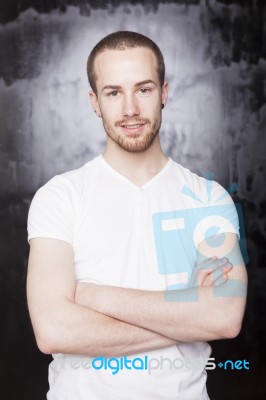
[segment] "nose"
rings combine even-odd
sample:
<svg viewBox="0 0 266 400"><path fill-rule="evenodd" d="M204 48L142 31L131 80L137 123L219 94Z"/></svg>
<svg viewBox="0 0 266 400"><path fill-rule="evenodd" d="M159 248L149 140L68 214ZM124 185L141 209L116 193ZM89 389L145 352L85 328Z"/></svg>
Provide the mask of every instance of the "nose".
<svg viewBox="0 0 266 400"><path fill-rule="evenodd" d="M139 106L137 100L134 96L133 94L127 94L126 96L125 94L123 105L123 115L126 117L132 117L140 114Z"/></svg>

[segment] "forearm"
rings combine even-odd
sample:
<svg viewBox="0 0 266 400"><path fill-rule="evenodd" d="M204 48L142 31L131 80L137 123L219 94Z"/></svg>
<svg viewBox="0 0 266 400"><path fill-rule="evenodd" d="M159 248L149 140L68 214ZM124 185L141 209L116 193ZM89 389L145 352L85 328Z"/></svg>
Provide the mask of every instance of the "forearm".
<svg viewBox="0 0 266 400"><path fill-rule="evenodd" d="M247 275L236 234L227 233L222 237L224 246L216 247L217 255L211 254L215 252L207 242L203 241L199 246L196 266L189 283L190 287L182 290L160 292L156 291L147 291L105 286L94 285L78 283L76 287L76 294L79 298L79 304L83 304L101 313L131 324L142 327L178 341L186 342L195 341L206 341L234 337L240 332L246 301ZM205 286L209 278L204 279L209 273L214 281ZM215 243L221 239L219 235L212 238ZM228 259L223 254L230 254L230 264ZM197 278L194 283L193 276Z"/></svg>
<svg viewBox="0 0 266 400"><path fill-rule="evenodd" d="M31 243L27 281L27 297L29 310L38 346L45 353L53 353L76 354L94 356L115 356L133 354L172 345L176 342L140 327L128 324L104 315L75 303L74 297L76 284L72 246L63 241L43 238L31 239Z"/></svg>
<svg viewBox="0 0 266 400"><path fill-rule="evenodd" d="M245 305L245 301L244 297L215 297L213 293L213 287L209 286L203 287L197 287L168 292L156 292L95 285L90 291L86 297L85 285L81 302L99 312L125 322L139 326L176 340L185 342L205 340L204 341L219 339L236 336L240 328Z"/></svg>
<svg viewBox="0 0 266 400"><path fill-rule="evenodd" d="M129 324L99 313L95 311L68 301L64 301L60 306L60 312L50 310L48 314L44 313L42 316L42 321L43 328L39 325L35 332L38 345L41 350L46 353L60 353L87 355L94 357L102 355L106 357L129 355L174 345L176 341L165 337L155 332L151 332L147 329Z"/></svg>

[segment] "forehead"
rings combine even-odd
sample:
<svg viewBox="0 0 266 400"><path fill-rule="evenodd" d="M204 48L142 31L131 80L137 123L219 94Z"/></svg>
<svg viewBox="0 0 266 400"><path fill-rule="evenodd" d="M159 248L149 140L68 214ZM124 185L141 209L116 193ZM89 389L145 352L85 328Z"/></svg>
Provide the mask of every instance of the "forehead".
<svg viewBox="0 0 266 400"><path fill-rule="evenodd" d="M151 79L159 82L159 78L157 68L157 63L155 55L149 48L138 47L136 48L127 48L123 50L105 50L96 57L94 65L94 69L96 76L96 84L101 86L108 85L115 85L133 81L131 83Z"/></svg>

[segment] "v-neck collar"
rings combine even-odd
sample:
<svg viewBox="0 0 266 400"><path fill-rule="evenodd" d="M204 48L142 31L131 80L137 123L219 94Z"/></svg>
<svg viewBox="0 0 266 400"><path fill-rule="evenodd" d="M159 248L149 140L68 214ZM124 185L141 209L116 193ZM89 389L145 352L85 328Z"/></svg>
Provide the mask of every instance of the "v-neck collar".
<svg viewBox="0 0 266 400"><path fill-rule="evenodd" d="M130 185L138 189L139 190L143 190L145 189L159 179L168 169L172 163L172 159L168 157L168 160L165 166L156 174L143 185L139 186L133 182L125 176L120 173L115 169L103 158L102 153L100 156L99 154L99 159L104 167L108 169L112 174L116 176L121 180Z"/></svg>

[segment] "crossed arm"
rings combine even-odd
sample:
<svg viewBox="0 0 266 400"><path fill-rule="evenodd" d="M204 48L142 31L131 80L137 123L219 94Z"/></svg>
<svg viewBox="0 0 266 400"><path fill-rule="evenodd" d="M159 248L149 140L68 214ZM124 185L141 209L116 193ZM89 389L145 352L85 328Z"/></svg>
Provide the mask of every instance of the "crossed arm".
<svg viewBox="0 0 266 400"><path fill-rule="evenodd" d="M82 283L77 284L76 291L76 302L84 305L103 314L141 327L176 340L185 342L196 341L205 341L226 338L231 338L237 336L241 328L245 305L247 277L236 235L228 232L224 241L226 246L222 249L215 249L222 258L222 252L231 249L231 256L234 264L233 268L227 269L224 275L224 270L228 264L228 260L220 258L216 261L208 260L200 264L196 272L199 280L186 289L166 292L158 291L147 291L130 289L101 285ZM204 241L199 248L199 257L208 252L211 257L209 246ZM215 282L203 282L214 269Z"/></svg>
<svg viewBox="0 0 266 400"><path fill-rule="evenodd" d="M216 259L209 260L199 269L198 280L188 289L171 292L171 297L166 297L164 292L145 291L87 284L75 284L72 247L63 241L41 238L31 240L28 279L28 300L30 313L38 346L45 353L63 353L114 356L138 353L169 346L181 341L211 340L236 336L240 330L245 304L246 273L235 235L226 233L228 241L234 241L235 251L233 267L227 260L221 261L222 256L226 253L227 249L221 249ZM213 257L206 249L205 243L201 243L198 254L204 253L206 257ZM214 282L212 273L214 269L217 273ZM218 288L217 295L213 293L214 287ZM198 296L197 301L190 301Z"/></svg>
<svg viewBox="0 0 266 400"><path fill-rule="evenodd" d="M27 282L27 294L29 311L38 347L43 353L50 354L58 353L88 355L92 357L103 356L109 357L129 355L174 345L176 341L156 333L102 314L89 308L75 303L75 278L72 247L67 242L52 239L38 238L30 240L30 251Z"/></svg>

